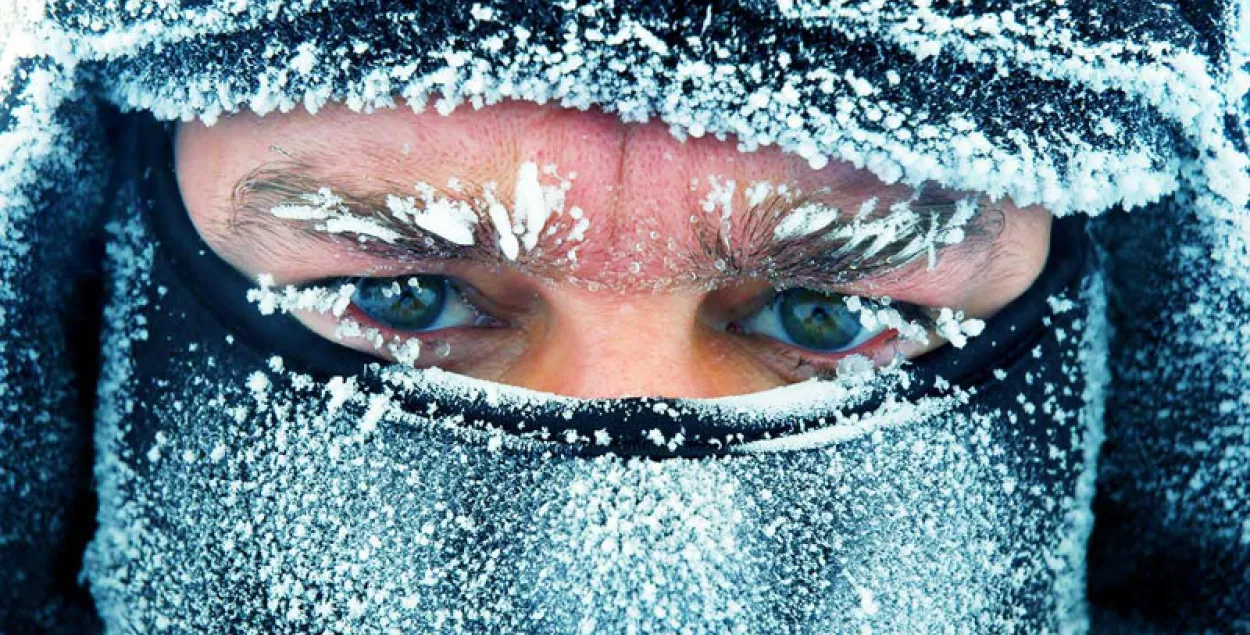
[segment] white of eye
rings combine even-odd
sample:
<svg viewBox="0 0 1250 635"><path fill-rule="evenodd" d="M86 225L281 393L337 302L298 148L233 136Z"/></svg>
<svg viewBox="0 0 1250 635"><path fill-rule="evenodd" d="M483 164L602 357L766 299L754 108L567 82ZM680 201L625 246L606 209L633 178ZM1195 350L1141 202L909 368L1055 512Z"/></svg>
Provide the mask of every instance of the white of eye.
<svg viewBox="0 0 1250 635"><path fill-rule="evenodd" d="M818 347L812 345L811 338L802 333L795 333L793 321L788 327L783 311L797 309L792 302L787 302L786 293L808 293L808 300L815 300L819 297L801 289L783 292L759 311L737 323L744 333L767 336L794 347L818 353L839 353L853 350L876 337L889 328L884 324L875 324L870 328L865 326L854 312L837 296L827 297L822 301L813 301L806 304L818 304L827 307L829 313L836 313L835 317L851 333L835 346Z"/></svg>

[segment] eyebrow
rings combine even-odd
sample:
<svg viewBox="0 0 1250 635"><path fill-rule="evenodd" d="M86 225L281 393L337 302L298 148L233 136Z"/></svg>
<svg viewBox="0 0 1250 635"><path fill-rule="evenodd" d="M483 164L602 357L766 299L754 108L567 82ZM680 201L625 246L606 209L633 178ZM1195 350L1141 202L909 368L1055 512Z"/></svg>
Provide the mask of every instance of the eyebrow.
<svg viewBox="0 0 1250 635"><path fill-rule="evenodd" d="M488 266L524 266L531 274L558 277L569 273L558 263L522 255L516 262L506 259L496 245L495 228L483 211L487 193L509 210L514 209L506 191L460 178L455 187L434 185L435 181L414 180L444 199L463 203L478 212L472 245L460 245L398 218L388 209L387 198L413 191L411 186L375 177L323 174L323 169L292 159L265 163L239 179L232 190L226 230L244 240L248 249L275 254L275 243L289 242L292 230L299 239L358 250L380 259L404 262L468 261ZM835 235L844 214L866 222L878 222L892 214L891 205L879 205L867 214L841 210L837 203L852 203L855 199L829 189L807 194L772 192L731 217L727 225L718 214L693 212L695 240L683 257L684 277L707 286L745 278L762 278L779 287L803 286L822 289L880 277L914 264L918 256L928 253L932 257L956 247L977 251L988 249L1002 227L1002 210L980 206L964 226L965 240L953 245L931 245L927 251L916 253L917 234L904 232L873 247L870 256L853 234ZM327 231L311 222L279 217L272 211L277 207L303 202L327 186L350 214L369 220L397 236L393 242ZM917 220L931 228L949 225L960 213L961 195L936 188L921 188L907 204ZM822 206L840 215L828 229L778 237L778 226L805 206ZM296 258L311 252L300 249Z"/></svg>
<svg viewBox="0 0 1250 635"><path fill-rule="evenodd" d="M969 255L982 253L991 248L1003 225L1002 209L984 206L977 198L975 211L962 225L963 240L949 244L935 244L930 229L948 227L961 215L960 205L969 204L968 197L946 190L930 188L922 189L907 202L916 230L925 231L926 236L904 232L871 245L872 254L865 253L863 240L847 229L843 216L857 217L863 224L888 221L896 212L891 204L876 205L866 214L836 205L838 197L825 192L791 197L772 195L746 210L732 236L726 236L720 227L702 223L697 233L704 260L712 259L715 272L702 271L697 275L737 279L748 277L765 278L776 285L826 289L897 272L916 263L918 257L927 255L933 258L957 248ZM838 212L839 216L828 228L786 237L775 236L778 226L792 214L810 204ZM855 202L853 197L842 202Z"/></svg>
<svg viewBox="0 0 1250 635"><path fill-rule="evenodd" d="M397 182L371 177L314 177L313 166L295 161L265 163L239 179L232 189L226 231L245 238L250 248L264 250L272 244L290 239L293 230L300 239L337 246L347 245L379 258L420 261L441 260L467 260L491 264L503 264L507 262L493 245L492 226L481 217L474 227L474 239L472 245L459 245L397 218L388 210L387 199L413 189ZM273 209L294 204L306 204L309 197L327 187L340 199L343 207L349 214L372 221L380 227L393 231L399 238L393 242L353 238L350 234L329 232L311 222L279 217ZM476 208L484 199L485 186L461 179L457 188L427 185L439 196L447 200L462 202ZM511 210L511 202L506 193L497 192L493 196Z"/></svg>

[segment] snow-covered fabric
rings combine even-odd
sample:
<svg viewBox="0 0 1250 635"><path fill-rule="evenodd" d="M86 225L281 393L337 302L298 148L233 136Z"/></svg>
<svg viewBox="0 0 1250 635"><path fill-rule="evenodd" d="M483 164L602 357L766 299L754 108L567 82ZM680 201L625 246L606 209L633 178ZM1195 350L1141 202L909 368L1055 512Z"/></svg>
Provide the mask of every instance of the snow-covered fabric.
<svg viewBox="0 0 1250 635"><path fill-rule="evenodd" d="M0 628L81 630L94 619L74 595L87 486L82 456L94 431L101 528L88 552L88 583L111 632L222 630L235 623L263 632L319 630L350 632L494 626L539 632L622 629L794 632L972 630L1085 630L1080 517L1088 485L1039 495L1058 507L1044 518L996 501L1034 494L985 476L1015 467L989 432L1002 421L928 412L920 423L840 442L856 450L770 453L708 462L536 459L454 434L418 449L397 442L402 416L362 391L293 378L269 362L218 386L186 351L183 393L136 393L135 356L146 340L168 335L143 324L160 313L161 287L150 280L157 247L138 220L135 176L115 173L114 109L209 121L244 107L263 113L340 101L360 110L391 106L397 97L438 109L481 106L507 98L605 108L630 122L659 117L679 135L735 135L745 149L775 143L819 165L831 159L859 163L886 181L932 181L1068 212L1096 213L1108 284L1086 286L1087 306L1108 305L1110 337L1089 337L1077 354L1088 361L1109 345L1106 417L1086 399L1081 412L1091 419L1062 461L1093 465L1091 425L1106 428L1087 577L1097 625L1227 632L1250 627L1250 377L1250 263L1245 134L1245 16L1234 2L741 2L397 2L40 2L0 10L0 462ZM490 526L481 496L519 473L536 480L507 482L508 518L533 521L518 543L549 549L551 571L516 567L516 552L487 540L467 552L467 537L506 535L517 525ZM921 471L915 430L958 439L982 467L948 483L961 456L952 448L944 469ZM192 436L134 437L131 426L156 408L173 429L203 423ZM323 502L284 495L325 489L344 501L339 523ZM946 487L951 509L915 510L923 491ZM284 389L326 406L276 413ZM107 303L89 290L102 260L111 264ZM865 550L853 520L878 519L875 549ZM1049 573L1012 557L1023 546L1052 558ZM779 492L798 498L785 523L765 501ZM1040 583L1049 602L1017 602L1013 592ZM442 565L387 578L379 573L417 562ZM595 550L644 549L614 558L577 556ZM374 489L357 489L363 470L378 478ZM866 490L860 506L838 486ZM423 495L404 502L406 478ZM95 374L95 347L103 347L104 371ZM103 313L103 336L97 336L90 315ZM983 523L967 535L969 513ZM1036 536L1006 534L1026 525Z"/></svg>
<svg viewBox="0 0 1250 635"><path fill-rule="evenodd" d="M1245 197L1241 164L1225 134L1226 118L1241 81L1235 50L1224 51L1219 34L1196 29L1180 8L1163 2L1121 7L1116 3L987 3L974 9L961 3L683 2L568 2L543 11L514 2L410 2L389 4L304 0L242 3L222 2L51 8L52 17L82 49L100 62L110 101L168 118L215 117L245 107L260 113L302 106L314 111L331 98L362 110L393 104L397 95L444 111L464 102L479 106L507 98L606 108L631 121L658 117L686 135L736 134L745 145L780 144L819 165L832 157L864 164L888 182L936 180L954 187L1011 195L1020 206L1038 202L1058 213L1142 204L1176 189L1180 164L1190 152L1208 156L1224 166L1219 185L1229 197Z"/></svg>

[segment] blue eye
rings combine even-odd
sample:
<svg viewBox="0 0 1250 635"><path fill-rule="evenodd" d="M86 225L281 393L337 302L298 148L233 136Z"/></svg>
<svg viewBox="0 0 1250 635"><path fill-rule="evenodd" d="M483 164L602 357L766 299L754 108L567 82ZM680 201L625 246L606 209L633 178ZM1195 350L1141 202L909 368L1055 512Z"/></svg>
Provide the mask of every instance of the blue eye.
<svg viewBox="0 0 1250 635"><path fill-rule="evenodd" d="M746 333L768 336L787 344L821 353L838 353L855 349L882 332L884 327L870 329L864 327L857 314L848 307L845 296L824 293L804 288L795 288L782 291L763 309L738 323L739 328Z"/></svg>
<svg viewBox="0 0 1250 635"><path fill-rule="evenodd" d="M350 301L357 309L379 324L395 331L426 332L461 326L478 325L484 315L467 301L447 277L436 275L417 275L398 278L358 278L351 281L356 287Z"/></svg>

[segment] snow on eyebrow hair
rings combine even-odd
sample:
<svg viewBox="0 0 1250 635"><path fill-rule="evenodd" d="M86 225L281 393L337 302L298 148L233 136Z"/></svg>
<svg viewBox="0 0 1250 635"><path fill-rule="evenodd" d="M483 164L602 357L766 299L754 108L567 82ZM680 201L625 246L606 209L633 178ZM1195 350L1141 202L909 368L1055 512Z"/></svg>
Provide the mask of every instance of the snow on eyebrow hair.
<svg viewBox="0 0 1250 635"><path fill-rule="evenodd" d="M714 270L693 270L710 279L743 275L763 277L784 285L823 288L898 271L925 256L928 270L935 268L938 254L956 246L974 251L991 248L1004 221L1003 210L991 204L978 205L977 198L924 187L885 205L873 190L857 190L848 198L836 186L809 193L783 183L753 182L743 190L748 209L734 214L726 196L738 185L714 178L702 205L707 217L696 224L701 251L714 261Z"/></svg>
<svg viewBox="0 0 1250 635"><path fill-rule="evenodd" d="M294 161L263 164L247 174L233 185L227 231L220 236L229 243L237 234L262 242L282 241L289 237L274 233L274 219L299 228L301 236L325 239L327 234L352 237L368 250L391 256L425 259L463 258L504 264L517 260L522 248L534 253L542 239L550 249L564 247L563 256L572 261L590 223L576 205L566 209L565 200L576 174L561 175L554 165L541 168L529 161L520 165L511 197L494 182L476 184L453 176L443 187L419 180L410 189L393 182L339 175L312 176L318 165ZM404 195L404 190L415 191L418 196Z"/></svg>
<svg viewBox="0 0 1250 635"><path fill-rule="evenodd" d="M601 273L635 284L656 286L689 285L714 286L746 276L766 278L780 285L826 288L895 271L925 256L931 270L940 252L955 246L973 250L988 248L1002 224L1002 212L991 205L979 209L976 199L933 188L919 188L889 205L878 205L880 198L856 199L862 193L880 191L859 184L848 191L833 187L807 193L787 183L752 182L741 188L731 180L710 175L706 195L691 215L693 238L680 237L684 251L672 244L673 237L652 232L650 248L658 252L663 246L680 264L669 279L639 280L637 262L620 260L647 250L643 241L626 246L585 242L589 220L578 206L566 208L564 199L576 174L561 176L553 165L541 170L555 185L540 184L535 163L523 163L518 170L518 191L526 193L527 203L515 204L493 183L478 184L457 177L441 188L421 181L415 187L422 201L393 193L404 188L394 183L331 175L319 176L316 164L268 163L250 171L233 187L229 227L235 235L221 236L229 244L242 236L268 250L296 236L324 241L337 234L350 239L351 246L386 260L462 260L498 265L514 264L523 246L528 255L519 264L533 274L558 279L581 275L593 289L598 283L585 277L586 266L603 266ZM837 216L837 221L813 227L810 217ZM858 210L853 214L834 214L834 203ZM579 250L601 255L593 264ZM744 209L733 208L739 199Z"/></svg>
<svg viewBox="0 0 1250 635"><path fill-rule="evenodd" d="M466 202L436 196L434 189L427 184L419 183L416 188L422 197L422 207L418 209L412 197L403 198L393 195L387 195L387 210L400 221L409 220L422 229L449 242L463 246L473 245L475 241L474 228L478 219Z"/></svg>

